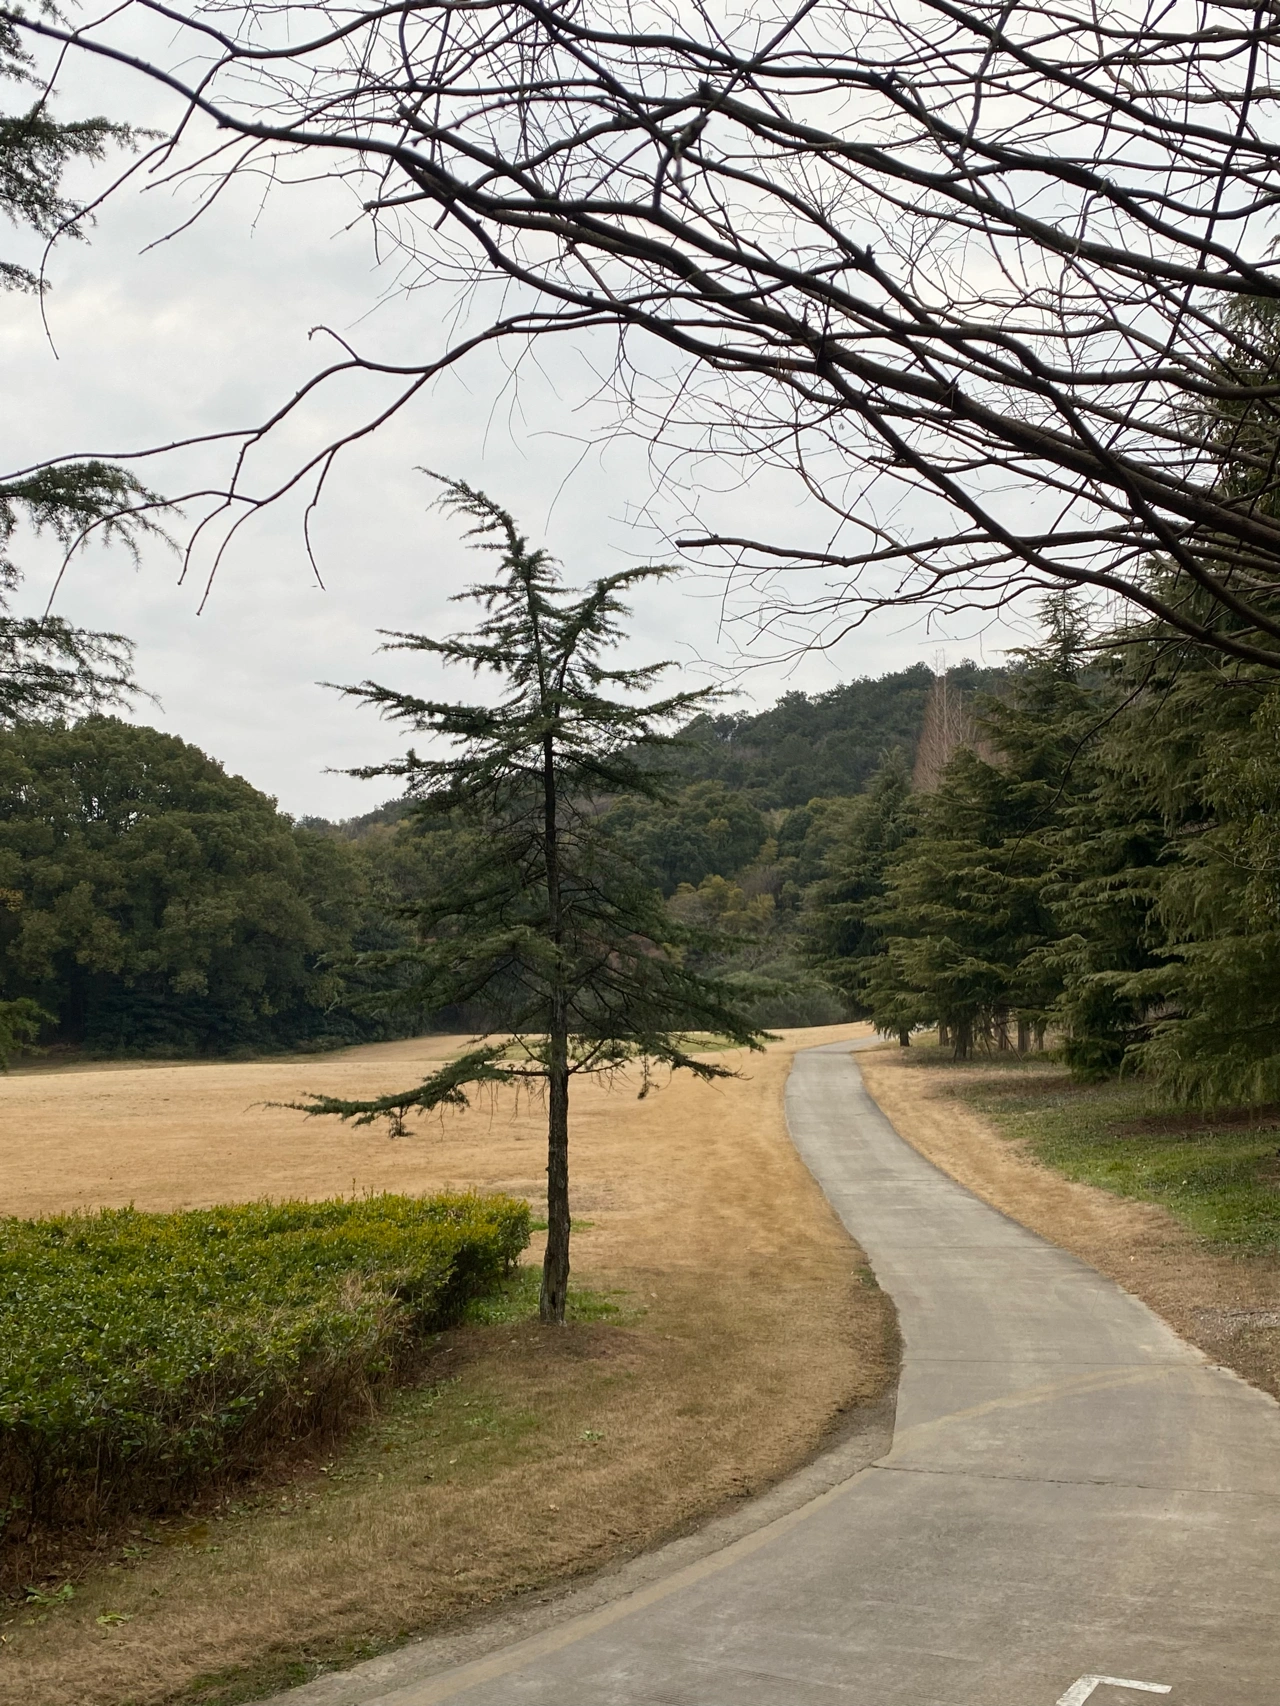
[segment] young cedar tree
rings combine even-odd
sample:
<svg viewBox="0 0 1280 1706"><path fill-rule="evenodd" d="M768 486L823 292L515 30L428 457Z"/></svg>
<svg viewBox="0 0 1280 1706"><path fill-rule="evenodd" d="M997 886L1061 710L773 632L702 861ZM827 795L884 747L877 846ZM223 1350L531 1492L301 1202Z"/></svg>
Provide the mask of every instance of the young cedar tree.
<svg viewBox="0 0 1280 1706"><path fill-rule="evenodd" d="M568 1169L570 1085L576 1077L636 1067L643 1097L657 1069L684 1069L705 1080L733 1074L688 1050L691 1036L711 1034L737 1047L760 1048L765 1035L743 1013L744 988L701 974L687 962L701 935L672 917L649 879L611 838L603 808L617 795L662 796L665 776L654 760L678 743L671 730L714 695L710 689L644 698L669 663L634 669L609 667L608 659L623 637L627 590L671 576L670 566L638 567L596 580L581 591L567 588L547 551L531 549L512 517L481 492L447 480L442 506L472 523L466 535L499 559L494 577L461 593L485 613L475 631L443 640L412 633L387 633L385 649L425 652L499 682L494 702L434 702L370 682L339 690L436 739L436 757L409 752L399 761L353 773L399 777L420 818L445 818L466 847L433 889L402 910L416 927L414 947L361 958L361 973L382 979L381 1003L431 1012L464 1006L484 1012L484 1035L414 1088L360 1102L319 1095L291 1106L364 1124L386 1117L397 1134L410 1111L467 1104L467 1091L483 1085L525 1085L544 1090L548 1115L548 1234L540 1301L541 1320L563 1323L569 1270L570 1218Z"/></svg>

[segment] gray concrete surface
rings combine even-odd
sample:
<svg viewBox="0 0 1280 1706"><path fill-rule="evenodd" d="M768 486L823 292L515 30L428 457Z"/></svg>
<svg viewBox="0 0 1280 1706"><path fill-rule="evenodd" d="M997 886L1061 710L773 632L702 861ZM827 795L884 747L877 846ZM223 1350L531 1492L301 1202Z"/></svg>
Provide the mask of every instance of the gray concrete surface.
<svg viewBox="0 0 1280 1706"><path fill-rule="evenodd" d="M906 1350L891 1448L850 1474L848 1445L821 1492L740 1516L737 1536L696 1556L659 1555L638 1587L555 1606L543 1626L483 1653L427 1642L280 1698L291 1706L552 1706L1084 1706L1280 1706L1280 1407L1230 1374L1210 1365L1133 1297L973 1198L904 1145L864 1089L847 1044L799 1054L787 1091L794 1142L898 1306Z"/></svg>

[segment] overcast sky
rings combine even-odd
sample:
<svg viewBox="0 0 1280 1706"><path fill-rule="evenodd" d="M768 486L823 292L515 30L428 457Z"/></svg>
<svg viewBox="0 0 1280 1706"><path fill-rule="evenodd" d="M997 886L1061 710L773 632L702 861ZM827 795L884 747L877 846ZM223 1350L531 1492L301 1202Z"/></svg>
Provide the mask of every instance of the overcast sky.
<svg viewBox="0 0 1280 1706"><path fill-rule="evenodd" d="M70 620L125 632L138 643L138 676L160 703L139 705L134 716L193 741L297 814L352 815L380 803L388 787L326 772L392 755L402 742L393 730L316 683L380 678L420 689L429 684L416 660L375 657L378 627L445 633L470 622L447 602L482 566L457 540L455 525L428 510L432 483L414 469L422 464L482 486L560 557L571 581L670 553L663 536L679 529L685 508L678 492L656 487L648 445L608 434L614 416L591 398L608 345L545 347L513 377L496 355L482 355L440 380L406 414L339 462L314 526L322 589L304 553L299 504L287 503L246 526L226 557L200 615L210 558L199 554L183 583L175 556L149 549L137 571L118 549L77 559L59 587L55 609ZM270 413L315 367L326 341L308 332L322 324L387 353L427 354L443 346L457 302L433 288L406 298L378 263L346 192L331 185L289 188L266 197L246 181L184 233L147 250L191 212L190 190L124 191L107 205L88 243L63 243L51 258L47 337L33 298L0 294L0 470L69 452L115 452L246 425ZM788 688L819 692L851 677L972 654L993 661L1026 634L979 621L928 627L900 616L882 616L832 650L782 660L765 640L744 660L748 628L723 622L720 582L696 572L639 603L631 658L675 657L693 684L736 662L740 707L765 706ZM797 492L764 473L743 493L730 470L700 465L700 486L725 489L721 513L779 540L812 532ZM376 399L367 387L332 393L278 440L256 483L291 466ZM69 80L59 111L161 120L150 92L98 75ZM168 493L209 480L219 464L204 452L166 460L142 472ZM56 554L23 545L30 576L21 606L40 607L51 586ZM31 249L5 237L5 254L29 260Z"/></svg>

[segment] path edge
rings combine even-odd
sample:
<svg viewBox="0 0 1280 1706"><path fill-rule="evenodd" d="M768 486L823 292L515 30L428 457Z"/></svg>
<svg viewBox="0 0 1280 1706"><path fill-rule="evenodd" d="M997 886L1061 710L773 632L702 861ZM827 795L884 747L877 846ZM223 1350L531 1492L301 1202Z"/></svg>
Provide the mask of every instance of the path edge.
<svg viewBox="0 0 1280 1706"><path fill-rule="evenodd" d="M792 1518L801 1521L808 1506L818 1509L870 1467L888 1457L893 1445L898 1386L898 1376L880 1399L850 1407L812 1457L764 1491L633 1558L603 1566L567 1584L521 1594L496 1611L480 1612L452 1631L410 1638L404 1645L260 1700L256 1706L373 1706L402 1689L419 1684L426 1699L432 1681L444 1682L449 1674L496 1657L504 1648L531 1645L554 1631L604 1612L620 1601L640 1595ZM792 1064L806 1052L845 1053L844 1043L796 1050ZM879 1037L849 1039L849 1055L879 1044ZM787 1134L803 1163L804 1157L786 1121ZM862 1248L845 1228L853 1248Z"/></svg>

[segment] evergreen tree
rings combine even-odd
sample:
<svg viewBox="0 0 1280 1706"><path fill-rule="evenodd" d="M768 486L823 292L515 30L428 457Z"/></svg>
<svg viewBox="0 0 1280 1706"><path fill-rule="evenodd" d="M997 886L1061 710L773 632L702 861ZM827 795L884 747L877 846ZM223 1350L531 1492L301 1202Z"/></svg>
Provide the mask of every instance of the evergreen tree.
<svg viewBox="0 0 1280 1706"><path fill-rule="evenodd" d="M1130 1051L1149 1037L1152 1018L1163 998L1143 976L1164 963L1159 950L1163 937L1157 908L1165 867L1177 853L1165 819L1138 774L1147 760L1133 749L1134 684L1131 659L1112 658L1097 669L1067 719L1079 742L1055 840L1058 867L1049 896L1062 936L1053 956L1064 983L1054 1013L1065 1060L1077 1078L1088 1081L1104 1078L1132 1060Z"/></svg>
<svg viewBox="0 0 1280 1706"><path fill-rule="evenodd" d="M1044 894L1051 858L1039 820L1045 791L962 749L946 770L937 792L919 799L917 832L887 864L884 899L870 920L886 939L887 951L873 965L866 982L866 1002L876 1027L888 1033L937 1022L954 1033L957 1058L967 1058L976 1036L996 1033L1005 1044L1010 1014L1027 1023L1042 1023L1049 993L1041 953L1054 930Z"/></svg>
<svg viewBox="0 0 1280 1706"><path fill-rule="evenodd" d="M1131 780L1122 782L1103 758L1127 693L1114 655L1090 640L1076 595L1066 591L1045 601L1040 610L1044 636L1039 644L1014 653L1018 667L1005 696L984 702L981 723L1008 773L1041 793L1035 827L1046 856L1044 897L1053 926L1023 971L1039 981L1032 1021L1040 1028L1051 1020L1061 1035L1064 1057L1078 1077L1096 1077L1114 1069L1142 1028L1141 1006L1123 991L1131 972L1152 963L1145 945L1150 906L1148 861L1159 855L1148 845L1153 825L1137 813Z"/></svg>
<svg viewBox="0 0 1280 1706"><path fill-rule="evenodd" d="M1086 1074L1125 1064L1151 1073L1166 1091L1204 1103L1265 1100L1280 1093L1280 941L1274 922L1280 843L1272 829L1280 796L1280 770L1273 761L1280 709L1272 671L1219 659L1156 622L1147 622L1119 631L1106 733L1099 745L1097 787L1075 825L1077 881L1060 914L1076 926L1079 952L1063 1001L1068 1060ZM1238 394L1217 397L1201 421L1205 441L1219 460L1219 487L1233 502L1276 515L1280 415L1274 393L1280 370L1280 320L1273 304L1243 298L1228 311L1236 346L1222 373ZM1244 624L1230 607L1210 598L1186 565L1154 561L1147 571L1154 592L1218 630L1239 632ZM1256 606L1280 615L1280 601L1256 578L1248 591Z"/></svg>
<svg viewBox="0 0 1280 1706"><path fill-rule="evenodd" d="M0 81L37 90L31 105L21 112L0 114L0 209L13 224L25 226L46 238L62 235L83 236L79 223L84 209L62 193L61 182L65 167L75 159L102 160L109 144L130 145L135 135L129 128L99 117L59 123L49 111L46 89L32 73L30 56L22 49L17 29L11 21L0 18ZM42 283L27 267L0 258L0 288L36 291Z"/></svg>
<svg viewBox="0 0 1280 1706"><path fill-rule="evenodd" d="M897 748L885 756L862 794L847 802L826 828L833 841L824 861L824 873L808 892L803 920L805 955L822 977L843 995L855 1017L870 1017L869 984L886 950L885 938L873 918L883 903L886 864L914 831L910 775L904 753ZM904 1016L902 1024L890 1024L906 1042L915 1018ZM881 1019L889 1025L889 1016L882 1006Z"/></svg>
<svg viewBox="0 0 1280 1706"><path fill-rule="evenodd" d="M1085 638L1069 596L1050 599L1042 612L1047 636L1041 645L1020 653L1002 695L979 701L979 732L997 756L989 762L963 746L943 772L937 788L915 799L911 834L885 856L876 880L882 898L857 896L849 919L857 930L871 932L875 951L861 962L863 1006L880 1030L906 1037L915 1025L935 1023L954 1033L956 1054L964 1059L979 1034L1008 1046L1010 1023L1016 1023L1019 1049L1033 1032L1042 1036L1064 984L1063 931L1053 905L1062 888L1061 832L1068 808L1088 782L1080 759L1088 744L1089 687L1081 679L1086 652Z"/></svg>
<svg viewBox="0 0 1280 1706"><path fill-rule="evenodd" d="M0 727L33 717L57 717L119 705L137 691L132 674L132 644L120 634L82 630L58 618L14 615L10 604L22 575L8 554L14 534L22 520L38 531L50 531L68 551L91 534L121 541L135 553L141 535L161 533L154 514L164 504L130 472L99 460L34 469L0 482ZM101 160L110 144L131 145L135 132L100 117L59 123L49 112L46 92L35 83L13 25L0 19L0 82L38 87L37 96L26 110L0 115L0 211L11 223L45 236L83 236L83 209L61 191L63 171L75 159ZM29 268L0 256L0 289L37 291L42 283Z"/></svg>
<svg viewBox="0 0 1280 1706"><path fill-rule="evenodd" d="M687 1035L711 1031L739 1046L760 1047L760 1034L743 1015L740 992L688 964L697 933L675 918L609 829L602 807L618 794L657 800L665 786L652 758L675 743L667 730L712 695L698 690L636 703L667 666L608 668L605 657L621 641L627 589L668 576L667 567L636 568L597 580L579 594L566 589L549 554L531 548L510 515L481 493L450 480L442 503L472 524L467 535L501 560L496 577L466 592L486 613L475 632L443 640L405 632L388 636L390 649L426 653L502 683L497 704L432 702L370 681L342 690L391 718L451 743L447 756L407 756L358 774L398 776L422 817L448 817L470 831L470 853L446 883L407 909L420 935L415 949L365 958L365 972L411 973L408 985L387 998L431 1012L482 1000L489 1015L487 1035L420 1085L363 1102L316 1095L302 1109L367 1123L386 1117L396 1132L412 1110L465 1104L469 1088L498 1084L545 1086L548 1110L548 1234L540 1302L542 1320L563 1323L570 1267L569 1106L572 1079L640 1063L643 1095L655 1068L685 1069L706 1080L731 1074L689 1052Z"/></svg>
<svg viewBox="0 0 1280 1706"><path fill-rule="evenodd" d="M1280 882L1280 766L1274 757L1280 725L1280 698L1269 677L1245 666L1223 666L1192 649L1152 644L1158 654L1107 744L1111 792L1123 795L1126 833L1150 847L1149 864L1129 879L1145 906L1143 958L1129 967L1113 949L1107 982L1140 1020L1126 1039L1128 1063L1151 1073L1167 1092L1203 1104L1268 1101L1280 1096L1280 929L1276 925Z"/></svg>

